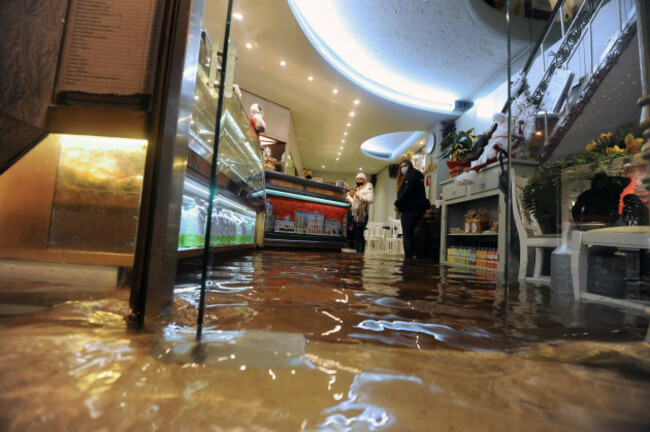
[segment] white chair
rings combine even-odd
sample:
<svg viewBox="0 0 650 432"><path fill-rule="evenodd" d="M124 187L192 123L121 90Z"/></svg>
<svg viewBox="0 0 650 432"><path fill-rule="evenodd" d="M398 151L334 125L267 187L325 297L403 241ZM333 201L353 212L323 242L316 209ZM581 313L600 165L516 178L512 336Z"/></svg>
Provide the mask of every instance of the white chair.
<svg viewBox="0 0 650 432"><path fill-rule="evenodd" d="M386 240L386 252L390 254L399 254L403 253L403 249L402 230L401 223L399 219L395 219L389 218L389 225L390 229L388 238Z"/></svg>
<svg viewBox="0 0 650 432"><path fill-rule="evenodd" d="M519 235L520 249L520 260L518 280L533 283L538 283L550 285L550 276L546 276L542 275L543 256L543 248L549 248L554 249L561 244L561 236L553 234L551 235L543 235L539 226L534 217L527 217L521 204L520 195L528 180L527 178L517 176L513 174L512 178L513 204L513 212L515 224ZM527 276L528 258L528 248L534 249L534 255L535 263L532 277Z"/></svg>
<svg viewBox="0 0 650 432"><path fill-rule="evenodd" d="M383 223L379 222L369 222L367 226L368 232L367 231L366 241L369 249L384 249L384 234Z"/></svg>

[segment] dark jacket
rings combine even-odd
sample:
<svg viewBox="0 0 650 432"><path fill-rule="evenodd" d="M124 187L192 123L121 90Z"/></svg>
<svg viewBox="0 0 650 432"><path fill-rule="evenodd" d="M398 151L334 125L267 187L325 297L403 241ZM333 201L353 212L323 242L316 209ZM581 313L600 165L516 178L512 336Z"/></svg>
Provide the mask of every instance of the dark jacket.
<svg viewBox="0 0 650 432"><path fill-rule="evenodd" d="M424 176L420 171L412 167L407 173L403 182L397 192L397 198L394 203L398 210L401 212L412 210L426 210L431 206L426 198L424 186Z"/></svg>

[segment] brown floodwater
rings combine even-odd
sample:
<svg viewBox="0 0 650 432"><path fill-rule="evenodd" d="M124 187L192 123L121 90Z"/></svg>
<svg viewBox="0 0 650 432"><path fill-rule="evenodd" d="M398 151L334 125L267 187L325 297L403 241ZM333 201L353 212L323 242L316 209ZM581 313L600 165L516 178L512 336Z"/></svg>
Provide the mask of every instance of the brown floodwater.
<svg viewBox="0 0 650 432"><path fill-rule="evenodd" d="M538 286L513 286L505 307L504 288L488 274L466 274L444 270L427 260L404 260L396 256L372 254L266 251L221 258L211 272L202 344L194 343L198 300L199 263L186 265L179 276L172 313L159 331L127 331L128 292L108 292L108 298L65 301L28 315L0 319L0 431L9 431L434 431L438 430L643 431L650 429L650 345L643 341L648 327L648 318L637 312L560 296ZM41 288L31 296L49 294Z"/></svg>

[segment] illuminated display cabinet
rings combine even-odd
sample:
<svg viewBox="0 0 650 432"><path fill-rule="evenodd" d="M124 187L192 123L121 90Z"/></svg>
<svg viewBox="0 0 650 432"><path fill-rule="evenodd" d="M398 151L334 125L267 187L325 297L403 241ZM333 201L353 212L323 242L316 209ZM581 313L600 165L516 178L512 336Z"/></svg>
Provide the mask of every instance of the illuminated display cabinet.
<svg viewBox="0 0 650 432"><path fill-rule="evenodd" d="M344 190L338 187L272 171L266 171L266 213L265 218L264 241L265 246L325 248L340 249L345 245L347 237L346 231L349 205L344 198Z"/></svg>
<svg viewBox="0 0 650 432"><path fill-rule="evenodd" d="M215 146L215 124L218 100L217 71L221 66L207 34L202 31L193 104L190 123L188 161L184 187L178 240L179 258L184 258L201 255L207 236L214 251L253 246L256 241L257 219L264 206L263 192L264 178L258 140L249 126L249 121L237 95L231 91L226 91L223 101L220 132L218 139L218 159L216 187L212 214L208 215L210 167ZM208 218L212 221L209 234L206 229Z"/></svg>

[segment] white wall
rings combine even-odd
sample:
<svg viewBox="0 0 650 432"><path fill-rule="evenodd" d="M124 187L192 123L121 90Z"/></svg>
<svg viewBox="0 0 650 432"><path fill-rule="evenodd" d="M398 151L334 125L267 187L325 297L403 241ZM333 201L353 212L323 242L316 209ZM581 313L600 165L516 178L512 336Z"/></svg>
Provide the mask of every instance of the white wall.
<svg viewBox="0 0 650 432"><path fill-rule="evenodd" d="M377 174L377 181L375 187L375 198L374 202L370 207L369 221L378 222L384 222L388 221L388 218L395 218L396 215L393 209L393 204L396 198L396 192L395 188L396 182L396 178L390 178L388 174L388 168L387 166Z"/></svg>

